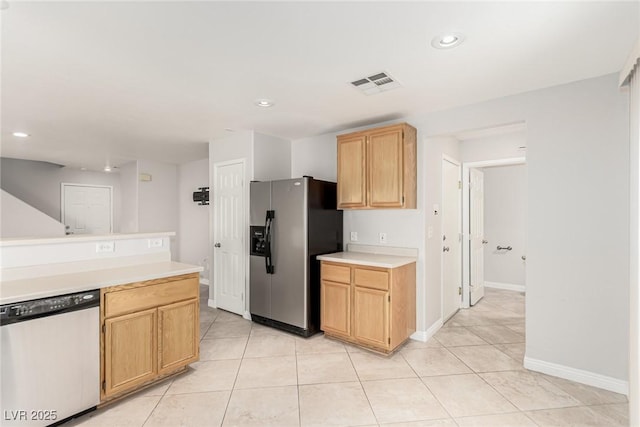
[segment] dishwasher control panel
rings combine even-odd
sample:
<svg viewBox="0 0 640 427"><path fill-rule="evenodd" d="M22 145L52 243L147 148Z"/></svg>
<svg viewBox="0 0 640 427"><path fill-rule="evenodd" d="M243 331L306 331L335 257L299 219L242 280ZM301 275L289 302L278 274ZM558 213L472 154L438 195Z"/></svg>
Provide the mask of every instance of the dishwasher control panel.
<svg viewBox="0 0 640 427"><path fill-rule="evenodd" d="M0 325L4 325L14 323L58 313L70 312L94 306L99 306L100 298L100 294L99 290L83 292L27 301L4 305L0 306Z"/></svg>

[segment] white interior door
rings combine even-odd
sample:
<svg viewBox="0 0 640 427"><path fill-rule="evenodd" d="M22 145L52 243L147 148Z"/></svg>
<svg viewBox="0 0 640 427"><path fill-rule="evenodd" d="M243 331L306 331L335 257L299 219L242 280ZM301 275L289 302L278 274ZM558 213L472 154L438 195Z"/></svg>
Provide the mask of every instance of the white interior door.
<svg viewBox="0 0 640 427"><path fill-rule="evenodd" d="M245 253L244 246L246 225L244 180L245 168L244 160L214 164L214 186L213 190L214 198L213 202L214 228L213 268L214 285L217 307L240 315L244 314L245 264Z"/></svg>
<svg viewBox="0 0 640 427"><path fill-rule="evenodd" d="M443 158L442 167L442 180L443 184L442 201L442 291L443 299L442 303L443 321L447 320L457 312L461 304L461 229L461 196L460 165Z"/></svg>
<svg viewBox="0 0 640 427"><path fill-rule="evenodd" d="M67 234L106 234L112 232L112 187L108 186L96 186L62 183L62 187L61 191L62 197L62 222L67 226Z"/></svg>
<svg viewBox="0 0 640 427"><path fill-rule="evenodd" d="M470 304L475 305L484 295L484 208L484 176L481 170L475 168L470 169L469 180L470 189L469 196L469 210L470 254Z"/></svg>

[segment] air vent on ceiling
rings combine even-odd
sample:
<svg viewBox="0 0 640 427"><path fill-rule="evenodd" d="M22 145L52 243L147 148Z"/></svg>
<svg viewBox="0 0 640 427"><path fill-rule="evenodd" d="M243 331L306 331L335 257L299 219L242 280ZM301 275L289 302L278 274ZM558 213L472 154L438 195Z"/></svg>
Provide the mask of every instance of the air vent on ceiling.
<svg viewBox="0 0 640 427"><path fill-rule="evenodd" d="M381 72L376 74L353 81L350 84L354 87L362 92L366 95L371 95L397 88L401 86L392 76L385 72Z"/></svg>

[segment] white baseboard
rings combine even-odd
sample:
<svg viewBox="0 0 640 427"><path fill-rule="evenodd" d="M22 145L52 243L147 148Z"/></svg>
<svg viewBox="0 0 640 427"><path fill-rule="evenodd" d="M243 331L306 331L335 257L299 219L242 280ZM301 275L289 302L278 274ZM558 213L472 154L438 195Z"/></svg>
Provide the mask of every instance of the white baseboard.
<svg viewBox="0 0 640 427"><path fill-rule="evenodd" d="M566 379L580 383L603 389L622 394L629 395L629 382L595 373L565 366L553 363L531 358L524 356L524 367L530 370Z"/></svg>
<svg viewBox="0 0 640 427"><path fill-rule="evenodd" d="M210 283L208 279L204 278L200 278L200 284L203 285L209 286Z"/></svg>
<svg viewBox="0 0 640 427"><path fill-rule="evenodd" d="M413 333L410 337L411 339L423 342L427 342L443 325L442 319L440 319L433 324L425 331L417 331Z"/></svg>
<svg viewBox="0 0 640 427"><path fill-rule="evenodd" d="M525 292L525 285L509 284L510 283L493 282L485 281L484 284L485 287L490 288L509 290L521 292Z"/></svg>
<svg viewBox="0 0 640 427"><path fill-rule="evenodd" d="M208 299L208 306L212 308L217 308L216 302L215 299Z"/></svg>
<svg viewBox="0 0 640 427"><path fill-rule="evenodd" d="M250 320L252 320L250 312L246 311L245 311L242 317L245 319L252 321Z"/></svg>

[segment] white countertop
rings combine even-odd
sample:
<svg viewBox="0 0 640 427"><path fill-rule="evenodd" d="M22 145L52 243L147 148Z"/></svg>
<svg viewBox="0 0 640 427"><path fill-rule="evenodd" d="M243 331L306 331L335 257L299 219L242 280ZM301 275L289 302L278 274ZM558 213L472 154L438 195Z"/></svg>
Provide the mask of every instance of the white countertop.
<svg viewBox="0 0 640 427"><path fill-rule="evenodd" d="M390 268L400 267L417 261L416 257L403 256L382 254L378 253L370 253L350 251L348 252L341 252L317 256L317 260L351 264L356 264L375 267Z"/></svg>
<svg viewBox="0 0 640 427"><path fill-rule="evenodd" d="M203 271L204 267L170 261L135 265L122 267L101 269L96 270L7 281L1 281L0 286L0 304L6 304L96 289L112 286L192 273Z"/></svg>

